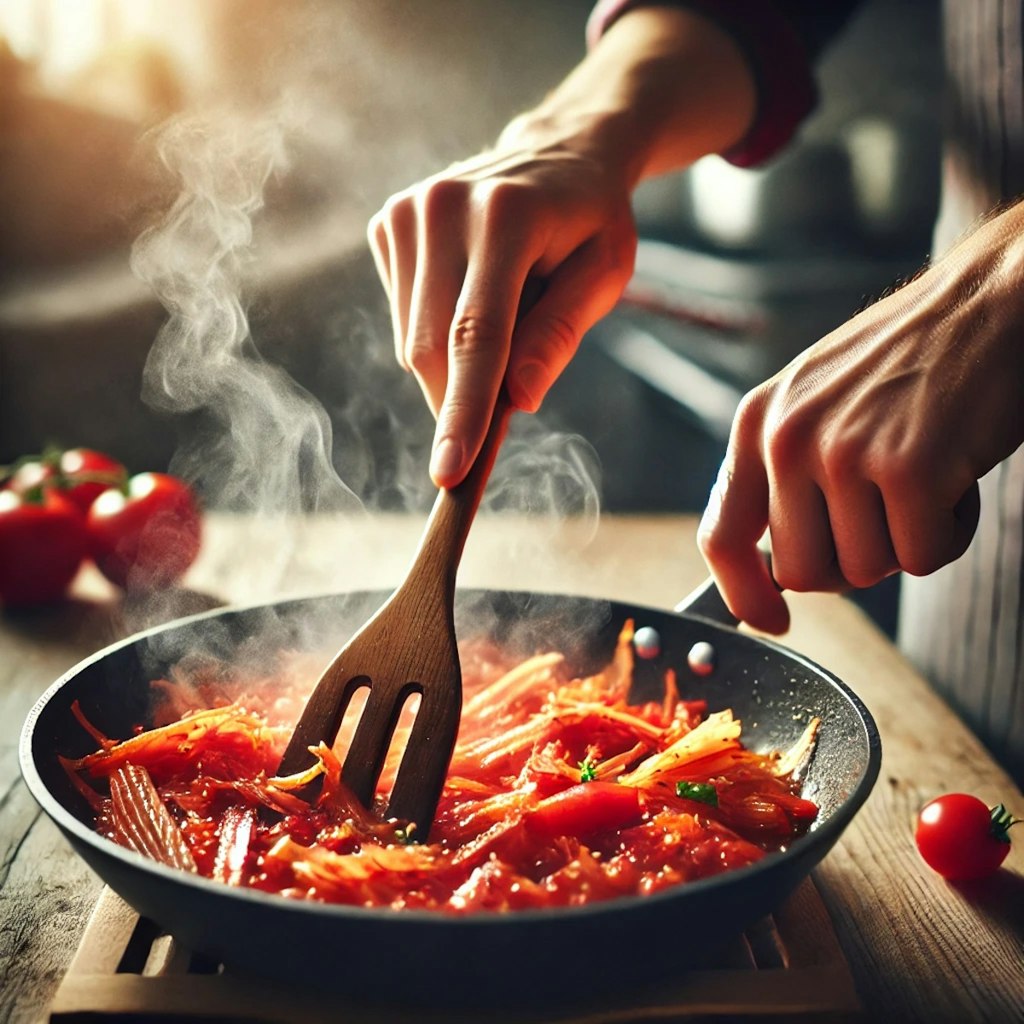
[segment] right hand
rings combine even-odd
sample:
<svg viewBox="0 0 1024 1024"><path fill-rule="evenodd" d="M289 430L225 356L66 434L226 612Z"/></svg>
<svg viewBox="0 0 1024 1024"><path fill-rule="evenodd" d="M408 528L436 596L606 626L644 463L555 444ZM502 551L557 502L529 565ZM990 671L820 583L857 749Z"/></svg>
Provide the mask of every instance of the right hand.
<svg viewBox="0 0 1024 1024"><path fill-rule="evenodd" d="M962 556L979 522L979 479L1024 444L1024 346L1020 342L1024 311L1020 283L1024 266L1024 206L1023 202L988 221L931 268L834 330L745 397L736 415L725 460L698 531L699 545L731 612L738 618L766 632L781 633L788 627L789 611L775 584L792 591L837 591L872 586L897 570L923 577ZM757 549L765 527L771 532L773 581Z"/></svg>
<svg viewBox="0 0 1024 1024"><path fill-rule="evenodd" d="M515 408L533 412L572 357L586 331L616 303L632 272L637 240L627 179L589 151L587 140L546 139L544 130L518 120L508 126L495 149L458 164L392 197L370 223L367 235L390 302L398 362L415 375L437 420L430 474L438 486L451 487L462 481L481 447L502 382ZM542 296L516 322L527 279L539 279L544 285Z"/></svg>

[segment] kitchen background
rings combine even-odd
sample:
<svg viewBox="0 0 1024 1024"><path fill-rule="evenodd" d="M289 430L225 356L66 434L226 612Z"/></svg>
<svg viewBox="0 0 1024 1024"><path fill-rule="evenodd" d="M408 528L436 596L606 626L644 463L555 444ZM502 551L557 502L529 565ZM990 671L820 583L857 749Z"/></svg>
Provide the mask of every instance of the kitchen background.
<svg viewBox="0 0 1024 1024"><path fill-rule="evenodd" d="M253 508L256 479L261 507L293 500L266 484L269 452L291 451L301 463L325 454L343 483L302 494L304 505L342 505L354 495L369 509L426 508L432 496L425 469L432 424L415 384L394 365L386 306L365 243L365 221L392 192L488 144L511 116L539 99L580 58L590 0L47 0L0 0L0 463L52 443L107 449L134 470L172 467L198 480L208 502L226 507ZM642 237L636 276L619 308L593 330L535 422L517 427L542 469L546 487L498 488L505 504L575 511L599 507L612 512L700 511L721 458L732 412L742 393L921 263L928 251L938 185L939 22L934 0L875 0L864 5L823 61L821 105L794 145L763 169L741 172L715 158L641 188L635 204ZM893 628L898 580L855 597L886 630ZM174 316L144 383L144 366L170 305ZM283 446L279 431L301 419L297 436ZM247 465L227 487L225 466Z"/></svg>

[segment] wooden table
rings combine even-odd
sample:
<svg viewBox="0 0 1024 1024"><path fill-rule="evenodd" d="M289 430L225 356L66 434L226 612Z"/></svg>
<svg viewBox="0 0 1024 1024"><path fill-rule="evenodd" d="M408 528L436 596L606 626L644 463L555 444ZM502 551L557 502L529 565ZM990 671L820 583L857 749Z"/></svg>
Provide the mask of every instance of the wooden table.
<svg viewBox="0 0 1024 1024"><path fill-rule="evenodd" d="M836 596L793 596L793 627L784 642L834 671L863 698L878 722L884 750L881 774L869 801L815 875L870 1021L1024 1021L1024 835L1019 836L1004 869L984 883L954 888L932 873L917 856L912 835L913 816L925 800L947 790L965 790L1024 815L1024 797L971 734L855 605ZM36 806L20 780L16 745L25 714L49 683L84 656L134 629L220 602L243 603L326 590L392 586L403 574L423 523L414 517L373 517L301 524L212 516L202 556L188 577L189 590L127 607L92 569L83 570L65 607L0 617L0 1021L40 1021L70 960L101 886ZM704 577L703 566L694 545L695 521L682 517L611 518L594 523L513 520L481 517L469 540L460 577L461 584L569 592L670 608Z"/></svg>

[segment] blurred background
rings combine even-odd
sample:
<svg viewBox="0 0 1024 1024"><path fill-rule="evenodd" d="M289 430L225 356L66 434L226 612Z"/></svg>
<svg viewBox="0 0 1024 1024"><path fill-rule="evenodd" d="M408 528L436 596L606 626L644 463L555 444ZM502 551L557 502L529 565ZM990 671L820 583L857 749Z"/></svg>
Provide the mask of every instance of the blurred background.
<svg viewBox="0 0 1024 1024"><path fill-rule="evenodd" d="M230 392L252 393L220 356L246 360L308 407L328 459L349 492L370 509L425 507L433 497L425 469L432 424L415 384L394 365L386 305L364 240L367 219L391 193L491 143L509 118L541 98L581 56L590 0L130 0L0 0L0 464L53 443L109 450L133 470L181 467L182 449L201 461L209 446L240 443ZM635 202L642 240L635 277L620 307L593 330L530 430L532 439L560 437L551 501L571 509L595 500L613 512L700 512L722 456L732 411L742 394L926 259L937 200L940 73L937 4L931 0L873 0L865 4L821 63L822 102L793 145L764 168L742 172L715 158L642 187ZM192 341L189 393L179 388L183 370L165 357L144 379L146 363L161 326L164 342ZM893 629L898 584L894 579L857 598L886 630ZM196 370L208 302L218 306L213 329L224 343L206 365L225 365L221 376ZM243 505L244 478L229 489L188 468L212 504ZM280 445L272 432L247 454L250 474ZM246 422L295 418L291 408L267 412L254 398ZM294 450L307 459L308 430Z"/></svg>

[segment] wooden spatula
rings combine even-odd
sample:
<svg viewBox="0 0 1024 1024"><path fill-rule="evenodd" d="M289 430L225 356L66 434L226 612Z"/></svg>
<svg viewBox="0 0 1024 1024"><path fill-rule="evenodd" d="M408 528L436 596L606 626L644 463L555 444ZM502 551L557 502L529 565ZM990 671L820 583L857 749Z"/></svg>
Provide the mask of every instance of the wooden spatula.
<svg viewBox="0 0 1024 1024"><path fill-rule="evenodd" d="M389 801L386 814L415 824L414 837L422 841L428 836L454 747L462 706L461 670L454 626L455 578L465 542L511 416L511 406L502 389L482 449L467 477L456 487L439 491L406 579L378 611L331 661L310 697L282 759L278 774L295 774L315 762L309 747L333 743L353 692L368 685L369 695L343 763L342 780L365 806L371 804L401 709L411 693L420 693L420 703Z"/></svg>

